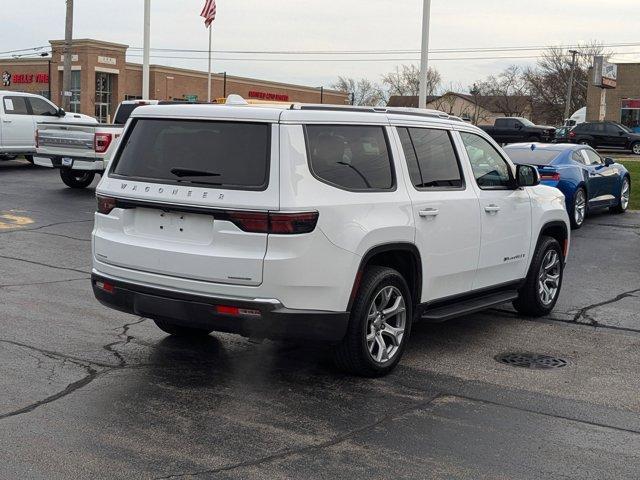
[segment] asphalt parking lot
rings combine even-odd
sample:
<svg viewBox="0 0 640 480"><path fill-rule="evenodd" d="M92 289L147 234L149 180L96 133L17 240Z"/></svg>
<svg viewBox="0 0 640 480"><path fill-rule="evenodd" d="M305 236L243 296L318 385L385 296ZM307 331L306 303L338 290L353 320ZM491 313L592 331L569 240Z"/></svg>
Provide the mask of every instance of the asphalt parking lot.
<svg viewBox="0 0 640 480"><path fill-rule="evenodd" d="M639 479L640 470L640 211L623 215L595 214L573 237L573 247L559 303L551 317L537 320L519 319L509 306L439 325L419 324L414 327L409 350L396 371L388 377L371 380L350 377L334 370L324 346L257 342L219 333L200 341L170 339L148 320L115 312L99 305L90 291L90 236L94 208L93 188L75 192L63 186L56 172L14 161L0 163L0 420L0 479L45 479L100 478L331 479L435 478L440 479ZM568 364L558 369L530 370L498 363L493 357L510 351L558 356Z"/></svg>

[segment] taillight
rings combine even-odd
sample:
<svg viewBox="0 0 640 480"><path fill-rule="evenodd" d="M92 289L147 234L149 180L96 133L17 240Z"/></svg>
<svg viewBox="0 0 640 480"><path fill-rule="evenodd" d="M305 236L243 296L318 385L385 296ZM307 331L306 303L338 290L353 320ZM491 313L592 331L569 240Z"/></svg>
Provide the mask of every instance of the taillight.
<svg viewBox="0 0 640 480"><path fill-rule="evenodd" d="M574 131L570 131L568 136L570 137L568 138L574 138L576 137L576 133Z"/></svg>
<svg viewBox="0 0 640 480"><path fill-rule="evenodd" d="M116 207L116 199L114 198L100 195L96 195L97 203L97 211L102 214L107 215Z"/></svg>
<svg viewBox="0 0 640 480"><path fill-rule="evenodd" d="M559 181L560 179L560 175L557 171L552 173L542 173L540 174L540 178L541 180L552 181Z"/></svg>
<svg viewBox="0 0 640 480"><path fill-rule="evenodd" d="M319 212L287 213L276 213L272 212L268 213L248 212L227 212L227 219L244 231L254 233L287 234L299 234L310 233L315 229L319 215Z"/></svg>
<svg viewBox="0 0 640 480"><path fill-rule="evenodd" d="M105 153L108 149L112 141L112 134L108 133L96 133L94 137L94 149L96 153Z"/></svg>
<svg viewBox="0 0 640 480"><path fill-rule="evenodd" d="M35 134L35 144L36 148L39 148L39 133L38 129L36 129Z"/></svg>

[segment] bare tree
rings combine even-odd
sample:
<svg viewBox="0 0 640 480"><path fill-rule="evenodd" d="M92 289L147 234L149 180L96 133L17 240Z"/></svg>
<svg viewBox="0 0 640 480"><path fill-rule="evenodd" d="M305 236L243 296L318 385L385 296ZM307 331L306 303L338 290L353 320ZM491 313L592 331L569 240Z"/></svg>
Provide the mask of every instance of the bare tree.
<svg viewBox="0 0 640 480"><path fill-rule="evenodd" d="M571 64L571 56L568 50L558 47L553 47L548 49L538 61L536 66L525 70L524 74L535 108L535 120L555 124L562 124L564 120L565 97L570 76ZM599 43L590 43L576 48L579 53L576 59L573 90L570 108L572 112L586 105L587 88L589 83L588 72L594 55L609 55Z"/></svg>
<svg viewBox="0 0 640 480"><path fill-rule="evenodd" d="M395 71L383 75L382 82L385 88L386 98L393 95L408 96L419 96L420 74L420 69L414 65L402 65L395 68ZM439 89L441 82L441 76L439 72L430 66L427 72L427 95L431 96Z"/></svg>
<svg viewBox="0 0 640 480"><path fill-rule="evenodd" d="M363 79L357 80L353 78L339 76L338 81L332 85L332 88L350 95L354 105L377 106L383 103L384 94L381 90L381 87L367 79Z"/></svg>
<svg viewBox="0 0 640 480"><path fill-rule="evenodd" d="M530 111L531 107L530 101L526 98L528 94L527 83L520 66L512 65L496 76L489 76L486 80L475 83L478 96L491 97L492 106L494 110L501 113L506 116L524 116Z"/></svg>

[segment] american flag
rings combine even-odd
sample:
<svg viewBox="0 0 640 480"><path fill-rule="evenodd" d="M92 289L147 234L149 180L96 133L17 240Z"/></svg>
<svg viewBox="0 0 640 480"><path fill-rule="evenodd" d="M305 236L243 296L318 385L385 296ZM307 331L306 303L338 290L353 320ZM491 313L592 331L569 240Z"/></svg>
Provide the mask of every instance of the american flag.
<svg viewBox="0 0 640 480"><path fill-rule="evenodd" d="M201 17L205 18L205 25L208 29L212 23L215 19L216 13L216 0L207 0L203 9L200 15Z"/></svg>

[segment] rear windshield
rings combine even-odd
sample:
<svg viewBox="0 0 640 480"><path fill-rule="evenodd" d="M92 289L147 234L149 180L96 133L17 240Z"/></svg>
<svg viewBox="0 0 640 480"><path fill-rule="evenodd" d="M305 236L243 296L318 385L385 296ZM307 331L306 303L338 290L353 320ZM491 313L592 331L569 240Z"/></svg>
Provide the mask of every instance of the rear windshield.
<svg viewBox="0 0 640 480"><path fill-rule="evenodd" d="M119 125L124 125L129 118L132 112L137 108L143 105L138 103L124 104L123 102L118 108L113 123Z"/></svg>
<svg viewBox="0 0 640 480"><path fill-rule="evenodd" d="M542 166L543 165L548 165L554 161L562 152L557 150L539 149L533 151L529 148L523 149L510 149L508 147L505 151L514 164L525 164Z"/></svg>
<svg viewBox="0 0 640 480"><path fill-rule="evenodd" d="M192 184L196 186L213 186L232 189L263 190L267 187L268 179L270 148L270 124L254 123L151 119L136 119L128 131L119 154L115 160L111 175L136 180L175 184Z"/></svg>

